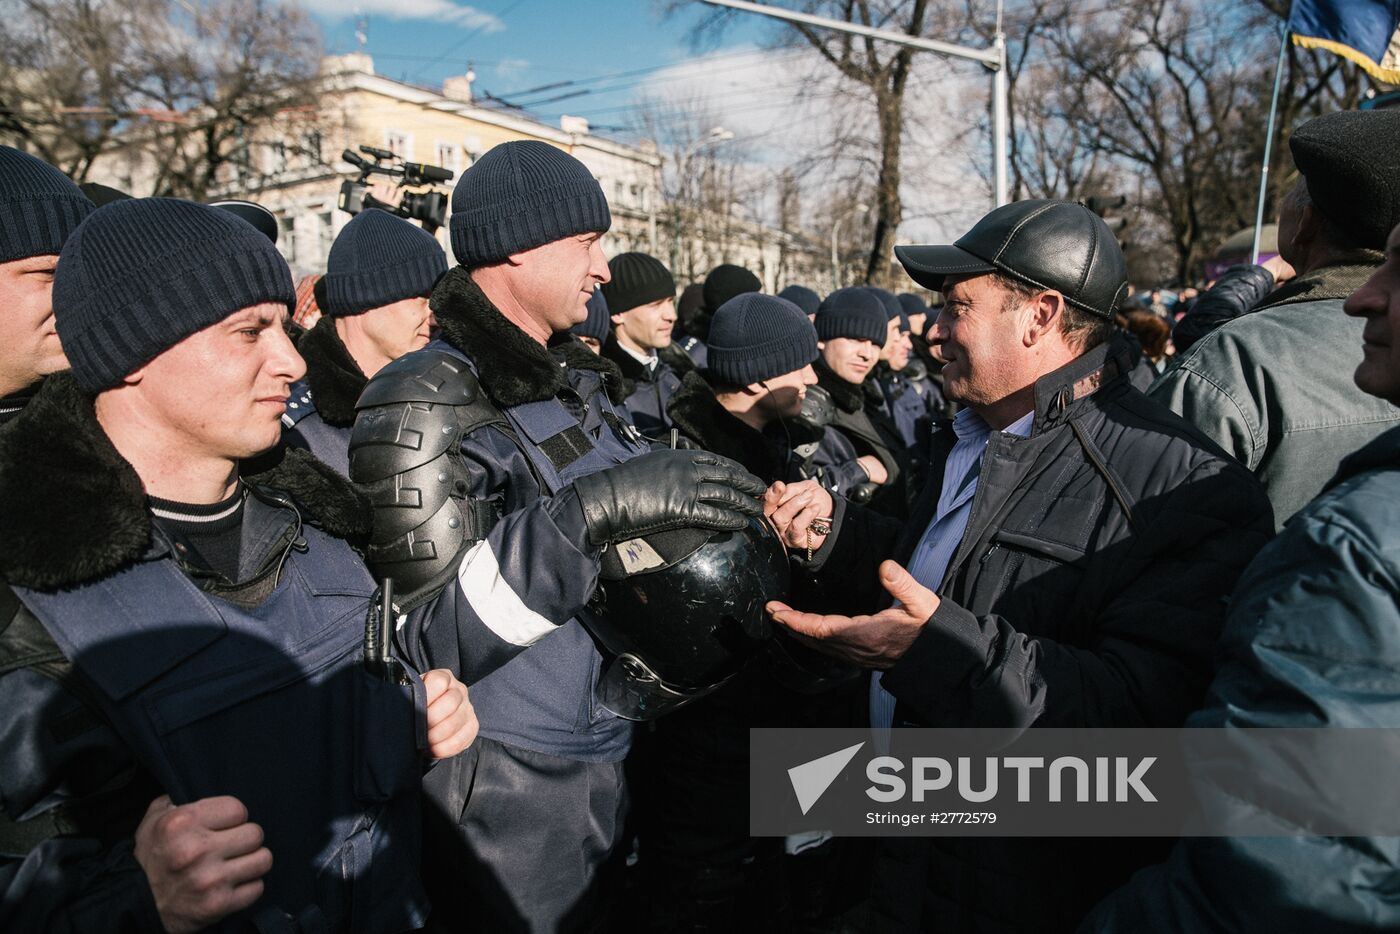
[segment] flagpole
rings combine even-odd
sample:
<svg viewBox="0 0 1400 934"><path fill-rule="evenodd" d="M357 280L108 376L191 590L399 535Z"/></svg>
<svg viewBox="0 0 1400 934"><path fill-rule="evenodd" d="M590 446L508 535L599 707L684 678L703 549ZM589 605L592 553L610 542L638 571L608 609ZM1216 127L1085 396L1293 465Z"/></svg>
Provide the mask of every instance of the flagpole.
<svg viewBox="0 0 1400 934"><path fill-rule="evenodd" d="M1280 90L1289 38L1289 31L1286 25L1282 34L1269 114L1268 118L1258 198L1258 202L1251 255L1251 264L1258 263L1272 149Z"/></svg>

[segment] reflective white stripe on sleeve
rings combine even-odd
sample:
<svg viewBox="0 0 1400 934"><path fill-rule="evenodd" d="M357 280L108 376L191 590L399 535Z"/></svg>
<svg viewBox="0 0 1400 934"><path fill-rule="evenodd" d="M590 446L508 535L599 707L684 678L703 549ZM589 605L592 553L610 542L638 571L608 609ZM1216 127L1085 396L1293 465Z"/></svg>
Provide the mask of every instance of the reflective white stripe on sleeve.
<svg viewBox="0 0 1400 934"><path fill-rule="evenodd" d="M483 540L467 549L459 567L458 577L459 585L469 604L486 626L501 639L514 645L529 646L557 627L547 619L528 608L501 575L497 559L487 540Z"/></svg>

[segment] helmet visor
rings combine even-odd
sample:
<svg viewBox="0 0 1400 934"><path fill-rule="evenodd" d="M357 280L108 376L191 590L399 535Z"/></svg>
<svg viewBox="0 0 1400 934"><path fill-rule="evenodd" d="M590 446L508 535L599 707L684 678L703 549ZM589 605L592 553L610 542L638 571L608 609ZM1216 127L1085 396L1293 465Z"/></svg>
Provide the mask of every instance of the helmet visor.
<svg viewBox="0 0 1400 934"><path fill-rule="evenodd" d="M722 685L723 681L699 689L685 690L668 685L639 657L629 652L605 660L605 667L597 686L597 697L600 704L616 716L633 721L648 721L679 708L710 693Z"/></svg>

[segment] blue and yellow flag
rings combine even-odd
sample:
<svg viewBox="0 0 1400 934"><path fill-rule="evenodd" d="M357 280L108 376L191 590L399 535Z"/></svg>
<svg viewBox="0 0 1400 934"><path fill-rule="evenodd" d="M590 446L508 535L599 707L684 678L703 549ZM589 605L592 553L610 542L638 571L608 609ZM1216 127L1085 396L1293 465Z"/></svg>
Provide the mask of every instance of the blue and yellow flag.
<svg viewBox="0 0 1400 934"><path fill-rule="evenodd" d="M1376 79L1391 84L1400 84L1400 57L1396 34L1400 24L1400 0L1293 0L1288 26L1293 42L1303 47L1324 49L1353 61Z"/></svg>

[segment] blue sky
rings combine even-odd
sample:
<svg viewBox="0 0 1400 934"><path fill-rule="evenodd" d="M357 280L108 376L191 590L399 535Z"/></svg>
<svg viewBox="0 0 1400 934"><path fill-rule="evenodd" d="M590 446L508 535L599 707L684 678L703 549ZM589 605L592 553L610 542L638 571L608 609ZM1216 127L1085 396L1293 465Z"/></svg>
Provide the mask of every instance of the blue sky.
<svg viewBox="0 0 1400 934"><path fill-rule="evenodd" d="M355 50L358 16L367 17L367 48L380 75L434 87L445 77L464 73L470 61L478 77L473 88L528 107L528 113L554 126L563 113L587 117L596 132L626 140L646 135L636 124L635 102L645 97L671 108L672 128L689 126L692 119L733 132L724 155L742 165L754 184L753 214L769 216L772 173L822 150L834 137L863 132L873 138L871 107L833 99L834 73L800 43L785 51L768 49L786 28L772 19L733 11L727 29L700 48L690 44L694 26L718 8L695 3L670 17L663 15L664 0L290 0L310 9L322 26L327 52L340 53ZM949 130L986 111L982 96L990 82L977 66L928 57L920 60L911 84L911 106L919 108L926 129L912 132L905 145L905 221L900 234L934 243L965 228L965 219L982 214L990 197L970 167L985 164L990 154L947 138ZM818 163L807 177L816 192L842 167L835 163Z"/></svg>
<svg viewBox="0 0 1400 934"><path fill-rule="evenodd" d="M356 8L368 21L366 50L374 57L376 70L387 77L435 86L447 75L462 74L470 60L478 73L475 89L524 103L539 101L530 111L552 122L561 112L586 116L601 127L626 123L626 109L652 73L626 74L644 69L659 70L699 54L688 42L692 27L710 8L701 6L665 18L658 0L478 0L470 5L449 0L361 0L358 8L345 0L303 0L322 25L327 51L342 52L356 49ZM719 42L704 49L711 54L761 44L774 33L774 26L758 17L739 14ZM566 80L575 84L528 94L521 93ZM587 93L552 102L545 99L587 89Z"/></svg>

